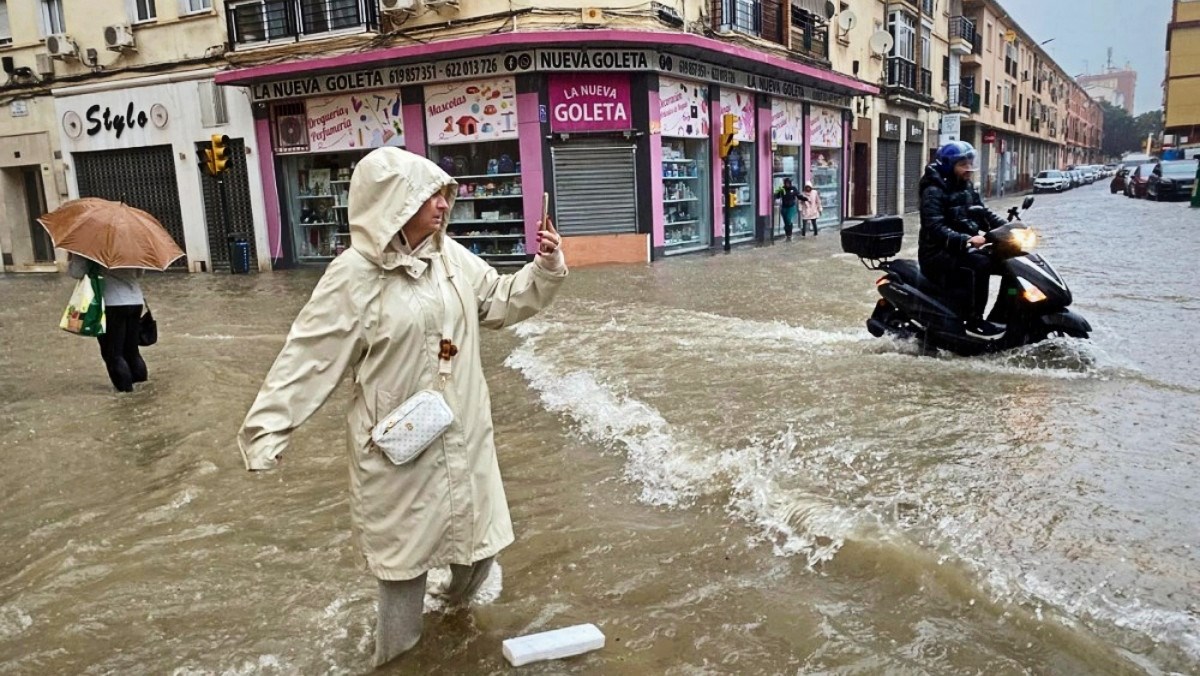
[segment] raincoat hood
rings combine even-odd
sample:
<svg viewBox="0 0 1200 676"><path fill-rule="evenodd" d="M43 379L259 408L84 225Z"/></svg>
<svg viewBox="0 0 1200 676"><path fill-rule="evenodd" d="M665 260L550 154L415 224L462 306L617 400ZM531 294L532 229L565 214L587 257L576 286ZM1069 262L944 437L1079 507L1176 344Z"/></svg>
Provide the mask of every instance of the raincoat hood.
<svg viewBox="0 0 1200 676"><path fill-rule="evenodd" d="M439 191L445 191L447 200L452 208L457 190L457 182L433 162L425 158L394 147L383 147L371 152L357 164L351 179L349 199L349 224L351 236L351 247L368 260L381 267L394 267L385 257L389 244L429 198ZM431 237L437 250L441 250L441 240L449 218L445 219L441 230ZM412 254L405 245L398 253Z"/></svg>

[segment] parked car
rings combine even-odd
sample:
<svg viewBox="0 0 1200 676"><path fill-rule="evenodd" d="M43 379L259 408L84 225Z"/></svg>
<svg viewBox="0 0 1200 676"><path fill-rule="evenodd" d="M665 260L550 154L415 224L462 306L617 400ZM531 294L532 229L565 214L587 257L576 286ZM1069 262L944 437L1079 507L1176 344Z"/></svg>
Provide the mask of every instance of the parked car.
<svg viewBox="0 0 1200 676"><path fill-rule="evenodd" d="M1124 168L1120 168L1116 172L1110 183L1110 192L1113 194L1120 192L1124 193L1127 180L1130 170Z"/></svg>
<svg viewBox="0 0 1200 676"><path fill-rule="evenodd" d="M1094 168L1085 164L1084 166L1080 167L1083 177L1083 182L1088 185L1090 185L1094 183L1097 177Z"/></svg>
<svg viewBox="0 0 1200 676"><path fill-rule="evenodd" d="M1151 174L1157 165L1157 163L1143 163L1137 167L1127 181L1126 190L1126 195L1135 198L1144 198L1146 195L1146 190L1149 178Z"/></svg>
<svg viewBox="0 0 1200 676"><path fill-rule="evenodd" d="M1071 188L1079 187L1083 185L1083 177L1082 172L1077 169L1073 169L1068 172L1071 180Z"/></svg>
<svg viewBox="0 0 1200 676"><path fill-rule="evenodd" d="M1045 191L1062 192L1070 187L1070 180L1063 172L1055 170L1047 170L1039 173L1034 180L1033 192L1037 193Z"/></svg>
<svg viewBox="0 0 1200 676"><path fill-rule="evenodd" d="M1146 193L1147 198L1159 201L1181 197L1187 198L1191 196L1197 172L1197 163L1194 159L1162 162L1157 164L1151 173L1147 182Z"/></svg>

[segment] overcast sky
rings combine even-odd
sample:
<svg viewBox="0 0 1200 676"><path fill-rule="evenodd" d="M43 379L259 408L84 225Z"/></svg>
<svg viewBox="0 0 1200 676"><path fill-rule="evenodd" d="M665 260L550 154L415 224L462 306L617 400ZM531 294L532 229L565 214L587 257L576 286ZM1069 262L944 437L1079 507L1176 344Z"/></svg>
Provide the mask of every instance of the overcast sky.
<svg viewBox="0 0 1200 676"><path fill-rule="evenodd" d="M1162 107L1162 83L1165 77L1165 53L1166 27L1170 20L1173 2L1169 0L997 0L1025 31L1039 42L1054 39L1043 47L1070 76L1102 72L1107 60L1107 47L1113 47L1113 65L1120 68L1128 62L1138 74L1135 98L1135 115Z"/></svg>

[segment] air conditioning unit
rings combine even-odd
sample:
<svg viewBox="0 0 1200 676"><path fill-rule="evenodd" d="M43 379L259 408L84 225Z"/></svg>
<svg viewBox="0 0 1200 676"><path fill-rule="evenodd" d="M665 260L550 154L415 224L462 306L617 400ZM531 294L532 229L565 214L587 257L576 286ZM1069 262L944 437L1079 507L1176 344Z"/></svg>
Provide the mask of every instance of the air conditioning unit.
<svg viewBox="0 0 1200 676"><path fill-rule="evenodd" d="M415 8L416 0L380 0L380 7L381 11L388 12L413 11Z"/></svg>
<svg viewBox="0 0 1200 676"><path fill-rule="evenodd" d="M136 49L134 35L131 27L127 24L117 24L104 27L104 39L106 47L110 50L115 51L121 51L129 49Z"/></svg>
<svg viewBox="0 0 1200 676"><path fill-rule="evenodd" d="M47 78L54 76L54 65L53 60L49 54L44 52L35 54L35 71L40 77Z"/></svg>
<svg viewBox="0 0 1200 676"><path fill-rule="evenodd" d="M303 147L308 145L308 140L306 132L307 120L304 115L289 114L278 116L277 121L278 145L282 147L291 148Z"/></svg>
<svg viewBox="0 0 1200 676"><path fill-rule="evenodd" d="M45 43L50 56L57 59L77 58L78 54L78 49L76 43L69 35L63 34L51 34L45 38Z"/></svg>

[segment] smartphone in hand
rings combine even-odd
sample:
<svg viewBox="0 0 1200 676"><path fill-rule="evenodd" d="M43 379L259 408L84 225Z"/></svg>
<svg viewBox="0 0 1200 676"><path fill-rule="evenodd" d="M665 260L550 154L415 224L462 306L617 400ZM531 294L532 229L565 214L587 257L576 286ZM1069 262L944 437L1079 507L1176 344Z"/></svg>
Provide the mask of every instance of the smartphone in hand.
<svg viewBox="0 0 1200 676"><path fill-rule="evenodd" d="M549 193L544 191L543 196L540 223L540 229L545 230L548 222L549 204Z"/></svg>

